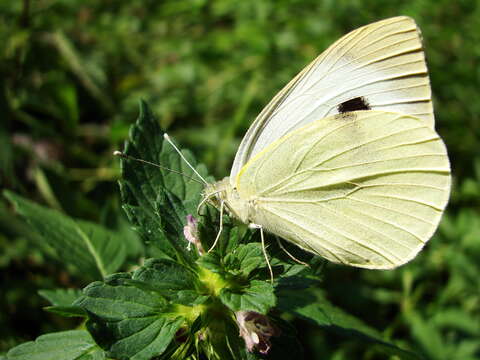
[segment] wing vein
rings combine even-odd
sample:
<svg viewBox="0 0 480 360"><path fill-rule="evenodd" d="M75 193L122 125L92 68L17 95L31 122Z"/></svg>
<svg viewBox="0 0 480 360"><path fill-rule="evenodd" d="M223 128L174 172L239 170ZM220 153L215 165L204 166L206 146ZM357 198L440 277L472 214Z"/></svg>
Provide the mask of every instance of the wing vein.
<svg viewBox="0 0 480 360"><path fill-rule="evenodd" d="M341 249L346 253L350 254L355 257L356 256L364 259L365 260L369 260L364 257L354 253L350 251L344 247L337 244L335 244L328 240L319 236L312 231L304 227L302 227L303 230L313 235L314 238L320 238L325 242ZM324 226L324 228L329 229L335 233L347 238L365 248L381 256L383 255L377 253L374 249L371 249L359 242L358 242L350 237L343 234L337 230L329 227L317 222L320 226ZM286 221L288 221L292 224L298 226L295 223L279 213L267 208L263 207L263 209L278 216ZM346 259L342 259L337 256L338 255L328 249L330 253L334 255L335 258L339 259L341 263L347 263L349 262L344 260ZM296 212L284 209L281 210L296 216L300 215L296 213ZM308 246L314 249L307 241L303 240L302 241L308 244ZM324 245L320 245L323 249L327 249ZM386 258L386 260L393 263L390 259ZM305 215L299 214L303 217Z"/></svg>
<svg viewBox="0 0 480 360"><path fill-rule="evenodd" d="M369 205L375 207L385 210L391 211L403 216L410 217L414 219L422 222L432 226L436 225L422 218L413 215L408 213L405 213L401 211L395 209L382 206L376 203L374 203L364 200L359 199L355 197L351 196L349 199Z"/></svg>
<svg viewBox="0 0 480 360"><path fill-rule="evenodd" d="M421 205L429 207L437 211L442 212L443 210L444 209L434 206L436 205L431 204L421 201L409 198L405 198L400 196L389 195L381 194L369 194L370 197L378 197L390 199L396 199L405 201L409 202L413 202Z"/></svg>
<svg viewBox="0 0 480 360"><path fill-rule="evenodd" d="M397 263L391 258L400 260L396 255L389 252L388 249L380 249L376 247L374 248L368 245L361 241L357 238L352 237L352 235L344 233L338 229L327 225L324 223L310 217L309 218L311 222L318 224L316 225L327 229L344 237L357 244L365 249L375 253L389 262L393 264ZM344 216L346 215L341 215L337 212L327 207L320 203L317 204L328 212L336 216L336 217L347 218L351 222L358 225L363 226L373 232L377 234L381 237L384 236L394 242L398 242L388 237L369 227L369 226L358 220L354 220L350 217ZM285 211L297 216L305 217L305 214L300 214L290 209L283 208L282 211ZM337 245L345 251L345 252L353 254L344 247ZM388 253L390 257L387 257L383 252ZM399 245L405 246L401 244Z"/></svg>
<svg viewBox="0 0 480 360"><path fill-rule="evenodd" d="M299 226L288 218L289 217L284 216L273 209L264 207L263 208L265 211L270 213L291 224L295 227L295 226ZM335 258L341 263L346 263L345 259L342 258L342 257L335 253L335 251L327 247L323 244L319 245L334 258ZM314 247L308 242L305 240L300 240L307 245L307 247L316 252ZM311 231L307 229L303 228L303 230L309 233L315 237L321 238L318 235ZM336 246L336 245L327 240L322 238L323 239L325 243ZM355 255L354 254L348 251L345 252L347 252L353 255Z"/></svg>

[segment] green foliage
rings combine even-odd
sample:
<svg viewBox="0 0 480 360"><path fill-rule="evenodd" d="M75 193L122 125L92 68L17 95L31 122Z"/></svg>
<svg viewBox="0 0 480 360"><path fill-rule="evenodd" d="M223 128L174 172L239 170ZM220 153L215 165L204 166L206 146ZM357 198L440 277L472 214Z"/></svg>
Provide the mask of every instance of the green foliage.
<svg viewBox="0 0 480 360"><path fill-rule="evenodd" d="M282 291L278 293L279 302L278 308L288 311L292 311L298 316L306 319L330 331L337 333L342 336L356 337L364 343L371 343L382 350L385 354L396 355L402 359L421 359L418 355L403 350L385 341L379 332L364 324L362 321L330 303L322 292L317 289L306 289L300 292L297 290L291 291Z"/></svg>
<svg viewBox="0 0 480 360"><path fill-rule="evenodd" d="M264 266L265 261L260 244L258 243L251 243L247 244L241 244L239 245L229 253L225 257L225 268L241 276L248 277L252 271L263 266Z"/></svg>
<svg viewBox="0 0 480 360"><path fill-rule="evenodd" d="M76 304L84 309L89 313L90 320L86 325L98 344L107 351L111 357L121 359L150 359L164 352L183 322L183 318L168 314L167 309L168 302L157 292L127 283L128 275L117 274L105 279L105 283L99 282L92 283L84 289L84 295Z"/></svg>
<svg viewBox="0 0 480 360"><path fill-rule="evenodd" d="M178 171L190 177L186 179L174 172L141 163L130 162L127 167L123 161L122 171L123 179L120 183L121 192L125 210L130 220L139 230L142 237L146 243L151 244L159 249L165 257L183 259L184 262L196 257L191 252L187 252L185 246L179 244L178 238L183 237L183 225L187 214L194 214L199 201L203 185L189 179L196 175L192 171L179 156L172 153L172 146L163 139L160 129L147 106L141 102L139 121L133 126L130 133L131 141L126 145L125 154L156 164L167 164L171 170ZM199 166L198 171L206 176L206 170L204 166ZM185 156L195 165L191 154L186 152Z"/></svg>
<svg viewBox="0 0 480 360"><path fill-rule="evenodd" d="M351 29L379 19L402 14L414 17L422 30L433 89L437 130L447 142L455 183L447 213L436 235L416 260L393 272L364 271L320 263L287 244L287 249L300 259L317 264L310 270L290 262L272 241L268 248L275 274L274 300L269 290L259 305L272 316L284 335L273 339L271 358L280 359L299 352L298 338L305 349L305 358L358 359L395 358L395 349L383 343L393 339L401 349L411 349L426 359L479 359L480 313L479 277L480 179L478 73L480 5L473 1L422 0L408 1L278 1L182 0L127 2L49 1L0 1L0 61L2 120L0 124L0 183L31 225L13 214L10 201L0 201L0 262L2 286L0 328L0 352L14 348L2 358L10 359L19 348L31 359L44 339L55 341L56 332L16 347L45 333L77 327L88 313L74 303L79 293L64 288L80 288L117 270L136 278L123 279L124 286L161 295L171 306L195 307L212 302L224 310L201 317L168 345L162 356L184 359L196 355L192 350L202 327L210 329L209 343L198 341L199 350L212 357L229 358L232 349L238 349L237 358L250 359L258 357L245 351L230 309L242 308L242 298L252 286L269 278L257 243L259 235L238 227L227 218L217 250L200 258L195 251L186 251L183 229L186 214L195 214L201 186L149 166L132 163L120 170L112 153L128 135L140 98L147 99L158 119L143 132L138 127L131 132L139 140L129 145L133 155L192 174L164 142L158 124L167 129L180 145L188 147L216 178L225 175L241 137L259 111L286 82L333 41ZM45 358L102 358L106 356L83 329L65 333L72 345L51 350L72 352L72 356L45 353ZM210 206L199 220L200 239L207 250L218 230L218 214ZM76 355L74 343L81 344L92 353ZM116 182L123 170L121 201ZM53 304L47 307L42 297L35 295L38 291ZM121 210L122 202L131 222L126 221ZM203 166L197 166L204 177L207 173ZM121 256L111 256L115 246ZM298 332L286 320L293 320ZM412 355L400 351L397 357ZM220 288L216 296L209 291Z"/></svg>
<svg viewBox="0 0 480 360"><path fill-rule="evenodd" d="M252 280L247 287L236 289L238 288L230 289L231 288L223 289L219 295L221 302L234 311L254 311L265 315L275 304L276 300L273 291L273 287L264 281Z"/></svg>
<svg viewBox="0 0 480 360"><path fill-rule="evenodd" d="M10 192L5 192L5 196L14 204L18 213L23 216L36 232L42 236L44 241L50 245L55 251L57 258L68 266L73 266L79 271L94 279L115 272L124 262L126 255L125 245L118 235L90 222L78 220L76 221L54 210L47 209Z"/></svg>
<svg viewBox="0 0 480 360"><path fill-rule="evenodd" d="M47 311L66 317L86 317L85 311L81 308L72 304L81 296L81 291L76 289L56 289L54 290L40 290L39 295L49 301L53 305L43 308Z"/></svg>
<svg viewBox="0 0 480 360"><path fill-rule="evenodd" d="M53 359L72 360L101 360L106 359L104 352L95 343L89 333L83 330L71 330L43 335L39 337L34 341L22 344L10 350L6 355L8 360L49 360Z"/></svg>
<svg viewBox="0 0 480 360"><path fill-rule="evenodd" d="M39 294L50 302L53 306L67 306L72 305L75 300L80 297L82 291L75 289L56 289L54 290L39 290Z"/></svg>

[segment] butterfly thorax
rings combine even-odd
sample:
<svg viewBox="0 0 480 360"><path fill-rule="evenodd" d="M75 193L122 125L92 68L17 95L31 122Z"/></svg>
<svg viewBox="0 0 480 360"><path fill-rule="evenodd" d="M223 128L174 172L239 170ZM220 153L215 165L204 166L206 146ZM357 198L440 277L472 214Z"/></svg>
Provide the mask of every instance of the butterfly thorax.
<svg viewBox="0 0 480 360"><path fill-rule="evenodd" d="M253 210L252 205L246 200L241 198L237 190L231 185L229 177L227 177L222 180L206 186L204 192L204 197L213 205L219 208L222 201L223 201L228 212L237 219L245 223L250 223L249 219Z"/></svg>

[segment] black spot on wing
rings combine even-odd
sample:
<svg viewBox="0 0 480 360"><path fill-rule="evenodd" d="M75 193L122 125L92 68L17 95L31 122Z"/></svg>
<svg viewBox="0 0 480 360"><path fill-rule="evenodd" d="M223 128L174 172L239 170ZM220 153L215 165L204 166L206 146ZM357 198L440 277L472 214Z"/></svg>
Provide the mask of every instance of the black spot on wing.
<svg viewBox="0 0 480 360"><path fill-rule="evenodd" d="M362 110L370 110L371 108L370 106L364 97L358 97L351 99L344 102L339 105L338 106L338 112L341 114L349 112L357 111Z"/></svg>

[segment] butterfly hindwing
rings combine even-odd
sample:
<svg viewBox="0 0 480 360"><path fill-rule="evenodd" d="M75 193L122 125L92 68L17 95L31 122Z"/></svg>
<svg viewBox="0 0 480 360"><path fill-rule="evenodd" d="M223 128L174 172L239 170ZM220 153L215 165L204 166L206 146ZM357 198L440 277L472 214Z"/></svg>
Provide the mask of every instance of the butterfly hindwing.
<svg viewBox="0 0 480 360"><path fill-rule="evenodd" d="M437 134L424 120L407 115L371 110L335 115L314 122L294 131L272 143L248 162L240 172L236 181L236 187L241 198L254 204L255 209L253 222L260 224L267 230L284 238L307 250L339 263L368 268L393 268L406 262L415 256L432 235L436 228L448 200L450 189L450 168L445 146Z"/></svg>

